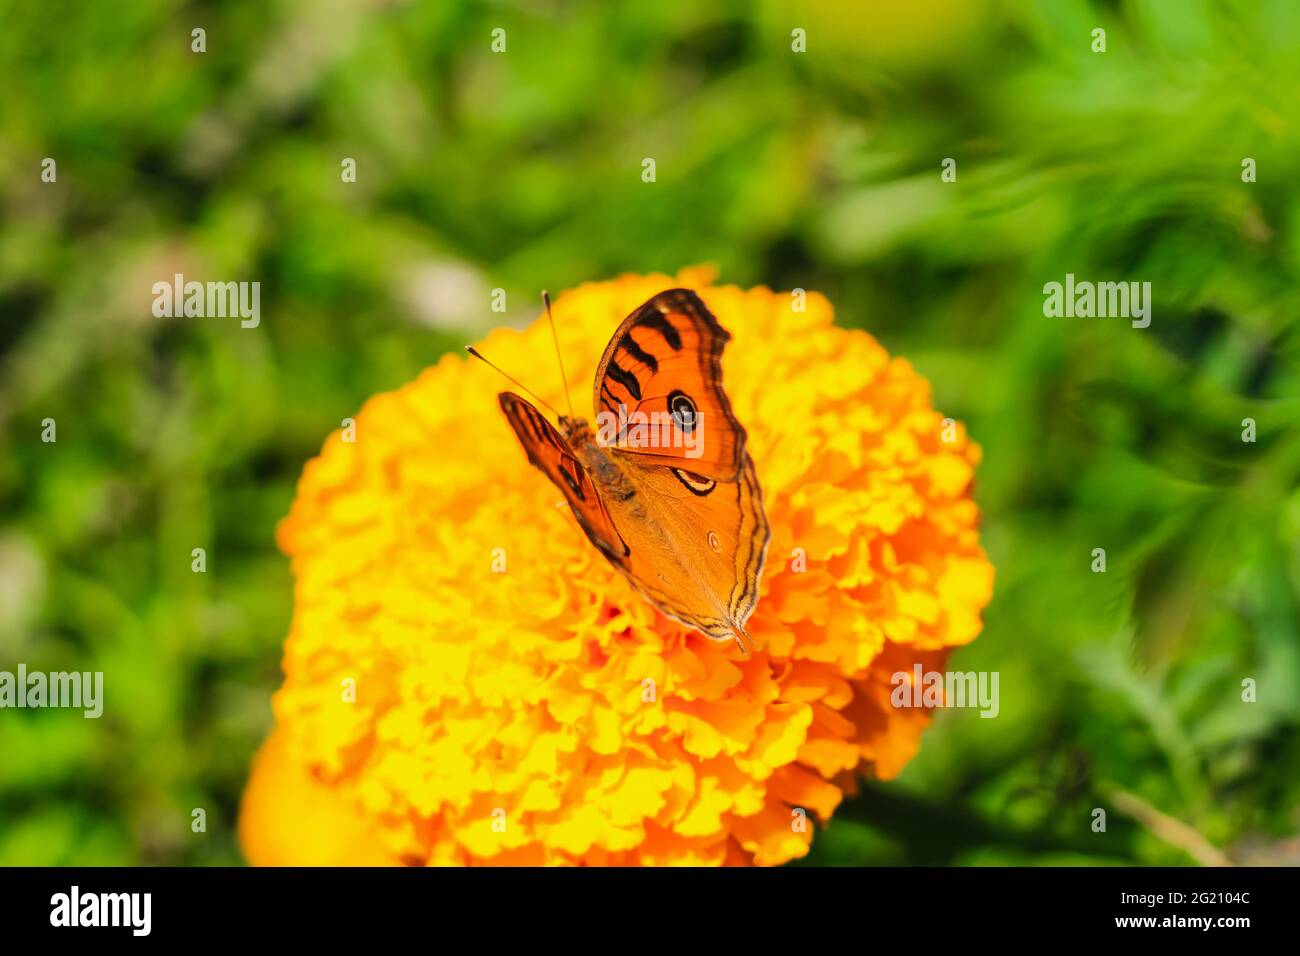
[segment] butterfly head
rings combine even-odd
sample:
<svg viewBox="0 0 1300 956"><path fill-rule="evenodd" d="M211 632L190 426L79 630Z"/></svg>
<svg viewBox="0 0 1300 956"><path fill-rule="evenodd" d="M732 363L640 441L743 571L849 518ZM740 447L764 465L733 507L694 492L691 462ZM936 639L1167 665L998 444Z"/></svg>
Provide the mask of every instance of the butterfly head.
<svg viewBox="0 0 1300 956"><path fill-rule="evenodd" d="M592 435L589 423L584 419L561 415L558 418L559 429L561 433L572 448L579 448L591 441Z"/></svg>

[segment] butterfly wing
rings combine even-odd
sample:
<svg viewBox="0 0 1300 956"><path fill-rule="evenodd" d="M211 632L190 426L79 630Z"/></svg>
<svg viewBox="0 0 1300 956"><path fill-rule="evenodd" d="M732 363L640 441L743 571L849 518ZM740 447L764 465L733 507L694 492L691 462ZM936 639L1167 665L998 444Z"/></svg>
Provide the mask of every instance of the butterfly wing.
<svg viewBox="0 0 1300 956"><path fill-rule="evenodd" d="M739 479L745 457L746 433L733 413L721 381L721 354L730 336L693 290L672 288L654 296L625 319L608 344L594 379L594 404L599 416L619 421L650 421L650 428L619 428L616 440L608 443L639 457L645 463L680 467L711 480L733 482Z"/></svg>
<svg viewBox="0 0 1300 956"><path fill-rule="evenodd" d="M629 553L627 546L616 529L587 471L571 452L563 437L531 403L516 394L504 392L499 395L500 405L532 464L544 473L563 494L573 514L593 545L617 567L622 569Z"/></svg>
<svg viewBox="0 0 1300 956"><path fill-rule="evenodd" d="M731 481L711 479L676 468L647 462L639 454L613 451L634 483L638 494L627 505L643 508L649 526L656 531L633 534L623 570L637 587L666 614L717 640L739 640L756 603L770 532L754 465L748 453L743 456L740 473ZM615 501L615 520L627 525L618 510L626 505ZM648 526L645 518L640 525L629 525L629 530Z"/></svg>

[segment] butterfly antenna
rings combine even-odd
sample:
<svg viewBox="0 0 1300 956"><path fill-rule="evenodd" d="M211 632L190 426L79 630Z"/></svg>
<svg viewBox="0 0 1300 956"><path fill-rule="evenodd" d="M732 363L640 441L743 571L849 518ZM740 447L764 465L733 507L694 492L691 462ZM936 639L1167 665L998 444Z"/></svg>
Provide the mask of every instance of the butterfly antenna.
<svg viewBox="0 0 1300 956"><path fill-rule="evenodd" d="M551 330L565 394L569 409L571 418L576 418L573 408L561 353L556 325L553 317L549 293L543 289L542 296Z"/></svg>
<svg viewBox="0 0 1300 956"><path fill-rule="evenodd" d="M506 372L482 355L473 346L465 346L467 352L482 361L525 392L541 405L547 408L559 418L563 416L555 408Z"/></svg>

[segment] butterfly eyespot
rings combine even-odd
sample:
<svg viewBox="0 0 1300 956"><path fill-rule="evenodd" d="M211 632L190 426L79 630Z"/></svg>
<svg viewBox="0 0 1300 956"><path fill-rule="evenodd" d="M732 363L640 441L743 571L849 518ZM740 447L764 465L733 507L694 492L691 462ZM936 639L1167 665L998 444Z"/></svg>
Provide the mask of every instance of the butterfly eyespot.
<svg viewBox="0 0 1300 956"><path fill-rule="evenodd" d="M720 552L722 547L721 541L719 536L715 531L710 530L707 535L707 539L710 546L714 552Z"/></svg>
<svg viewBox="0 0 1300 956"><path fill-rule="evenodd" d="M674 390L667 398L667 406L678 428L687 433L693 432L699 422L697 407L690 397L680 390Z"/></svg>

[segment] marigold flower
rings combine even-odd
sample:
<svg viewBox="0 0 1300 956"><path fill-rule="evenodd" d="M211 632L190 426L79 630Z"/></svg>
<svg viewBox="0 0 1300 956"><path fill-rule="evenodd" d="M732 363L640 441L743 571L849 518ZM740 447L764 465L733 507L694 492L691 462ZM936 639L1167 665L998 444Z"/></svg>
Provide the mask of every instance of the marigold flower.
<svg viewBox="0 0 1300 956"><path fill-rule="evenodd" d="M553 303L578 414L590 417L590 379L611 332L632 309L668 286L695 288L734 338L724 354L724 380L758 469L773 534L760 599L748 629L759 650L748 659L661 616L591 546L544 477L528 465L494 397L501 384L487 368L450 354L407 386L369 400L356 418L354 443L335 433L304 471L291 513L278 530L296 579L295 610L284 658L285 682L274 701L278 727L255 764L239 824L245 853L253 864L401 862L411 864L779 864L807 853L811 836L799 812L827 820L859 774L894 777L916 751L929 712L890 706L891 675L919 663L940 671L949 651L977 636L994 573L978 542L978 512L969 495L980 449L932 408L928 383L864 332L837 328L827 299L813 292L797 312L791 295L712 284L712 271L692 268L676 276L632 276L579 286ZM524 331L493 331L480 349L559 408L564 406L544 318Z"/></svg>

